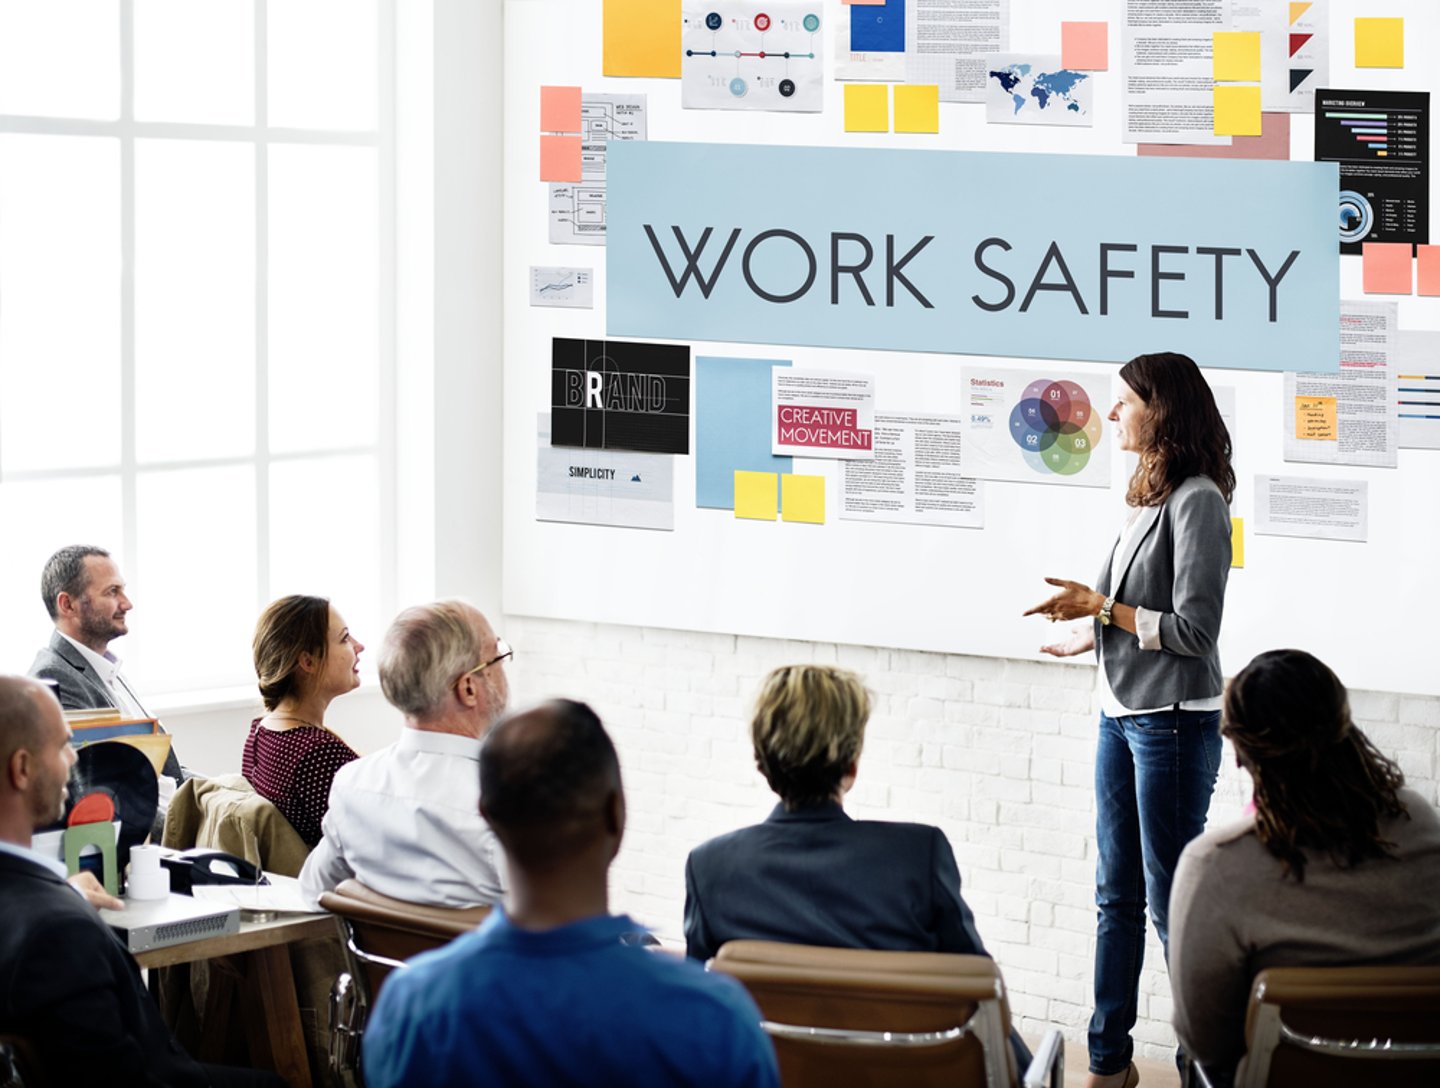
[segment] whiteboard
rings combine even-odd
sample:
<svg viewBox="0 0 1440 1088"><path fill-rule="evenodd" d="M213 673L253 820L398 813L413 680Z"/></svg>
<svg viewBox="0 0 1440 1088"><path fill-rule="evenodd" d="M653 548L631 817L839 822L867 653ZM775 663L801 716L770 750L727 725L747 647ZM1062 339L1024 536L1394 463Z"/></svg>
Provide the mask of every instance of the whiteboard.
<svg viewBox="0 0 1440 1088"><path fill-rule="evenodd" d="M600 0L508 0L505 4L504 609L520 615L1028 659L1055 634L1045 621L1020 614L1045 596L1044 574L1093 582L1122 522L1129 460L1112 457L1109 489L1012 482L984 482L985 528L970 529L839 520L839 462L796 459L794 472L826 475L826 525L737 520L729 511L695 508L694 453L676 457L672 533L536 521L536 417L549 406L552 337L604 339L606 278L604 247L549 243L547 185L538 179L539 87L578 84L585 92L645 94L649 140L1132 155L1121 137L1122 0L1075 5L1037 0L1012 4L1010 52L1058 53L1061 18L1110 20L1110 70L1095 76L1093 129L985 124L983 105L942 103L939 136L844 133L841 84L833 81L833 37L825 38L824 110L817 114L681 109L680 81L602 77ZM1231 572L1221 646L1223 668L1232 675L1256 653L1283 645L1305 648L1329 663L1350 687L1440 695L1425 609L1440 556L1440 451L1401 449L1395 470L1293 463L1282 460L1282 375L1213 369L1206 378L1235 390L1235 515L1246 519L1245 567ZM1044 373L1044 360L694 341L691 356L789 359L794 367L874 374L878 412L960 412L965 367L1002 367ZM1252 481L1257 474L1367 480L1370 494L1368 540L1357 543L1253 535ZM1440 7L1427 0L1394 0L1383 14L1406 18L1406 69L1355 71L1350 30L1364 5L1331 0L1331 87L1422 91L1440 68ZM530 267L593 267L594 310L531 307ZM1398 298L1401 330L1440 330L1440 298ZM1076 372L1113 391L1114 365L1055 359L1054 369ZM1362 294L1359 257L1341 259L1341 298L1393 298ZM1311 159L1312 119L1293 115L1291 159ZM829 21L849 10L828 0L816 6ZM1431 167L1432 208L1440 198L1440 172ZM1165 350L1165 344L1137 344L1135 351ZM837 184L833 179L798 179L803 184Z"/></svg>

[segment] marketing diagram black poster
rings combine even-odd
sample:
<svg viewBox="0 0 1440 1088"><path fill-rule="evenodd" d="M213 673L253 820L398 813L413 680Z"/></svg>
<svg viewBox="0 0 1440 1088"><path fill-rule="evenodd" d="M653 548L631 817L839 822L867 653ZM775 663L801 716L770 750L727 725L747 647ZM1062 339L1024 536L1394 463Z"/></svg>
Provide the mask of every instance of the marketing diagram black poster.
<svg viewBox="0 0 1440 1088"><path fill-rule="evenodd" d="M1360 253L1363 242L1393 242L1428 243L1428 218L1429 92L1392 92L1328 89L1315 91L1315 160L1339 163L1339 234L1342 253Z"/></svg>
<svg viewBox="0 0 1440 1088"><path fill-rule="evenodd" d="M552 445L599 449L622 449L656 453L689 454L690 347L640 342L554 338L552 349Z"/></svg>

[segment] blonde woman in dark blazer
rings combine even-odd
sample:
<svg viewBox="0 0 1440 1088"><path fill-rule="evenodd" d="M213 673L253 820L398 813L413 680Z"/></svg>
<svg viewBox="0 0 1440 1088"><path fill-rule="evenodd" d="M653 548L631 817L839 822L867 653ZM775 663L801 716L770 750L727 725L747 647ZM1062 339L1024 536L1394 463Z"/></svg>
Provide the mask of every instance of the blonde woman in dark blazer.
<svg viewBox="0 0 1440 1088"><path fill-rule="evenodd" d="M1109 414L1118 448L1140 455L1126 495L1130 512L1092 588L1077 582L1047 577L1060 592L1026 612L1059 621L1094 617L1093 625L1071 638L1041 648L1060 658L1098 649L1101 710L1096 761L1098 925L1095 970L1095 1007L1089 1030L1089 1088L1134 1088L1139 1076L1131 1060L1144 944L1146 906L1168 955L1170 885L1183 847L1203 830L1220 760L1220 711L1223 688L1218 642L1231 554L1230 502L1235 484L1229 436L1208 385L1193 360L1177 353L1142 354L1122 367L1119 398Z"/></svg>

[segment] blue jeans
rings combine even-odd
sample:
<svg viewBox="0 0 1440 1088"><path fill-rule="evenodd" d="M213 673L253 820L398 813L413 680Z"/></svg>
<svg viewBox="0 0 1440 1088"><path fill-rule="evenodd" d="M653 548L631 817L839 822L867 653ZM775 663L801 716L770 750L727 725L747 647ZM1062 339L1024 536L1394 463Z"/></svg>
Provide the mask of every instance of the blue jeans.
<svg viewBox="0 0 1440 1088"><path fill-rule="evenodd" d="M1089 1030L1090 1072L1105 1075L1125 1070L1134 1052L1130 1032L1136 1021L1138 990L1144 952L1146 905L1168 958L1169 899L1175 869L1184 846L1203 830L1220 760L1219 712L1173 711L1113 718L1101 713L1095 772L1097 808L1097 894L1098 920L1094 983L1095 1007Z"/></svg>

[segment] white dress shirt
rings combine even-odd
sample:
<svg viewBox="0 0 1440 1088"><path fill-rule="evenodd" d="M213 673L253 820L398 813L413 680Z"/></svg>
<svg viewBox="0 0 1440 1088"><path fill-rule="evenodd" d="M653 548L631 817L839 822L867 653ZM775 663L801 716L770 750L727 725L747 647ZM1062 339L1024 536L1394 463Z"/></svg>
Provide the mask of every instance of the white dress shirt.
<svg viewBox="0 0 1440 1088"><path fill-rule="evenodd" d="M98 654L87 646L66 635L61 635L81 653L101 682L111 694L115 706L126 718L147 719L151 717L120 675L121 660L110 653Z"/></svg>
<svg viewBox="0 0 1440 1088"><path fill-rule="evenodd" d="M376 892L401 900L447 907L464 907L496 903L503 895L502 851L490 827L479 815L479 739L407 728L395 744L342 766L332 782L328 811L322 822L323 839L307 859L300 876L302 894L311 902L352 876Z"/></svg>

